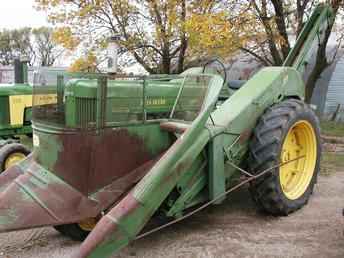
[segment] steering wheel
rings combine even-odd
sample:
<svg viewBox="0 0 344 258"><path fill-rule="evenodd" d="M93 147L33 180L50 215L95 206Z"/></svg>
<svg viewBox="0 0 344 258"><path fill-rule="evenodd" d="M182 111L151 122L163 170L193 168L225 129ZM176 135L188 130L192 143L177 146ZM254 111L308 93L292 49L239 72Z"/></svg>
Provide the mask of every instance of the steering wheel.
<svg viewBox="0 0 344 258"><path fill-rule="evenodd" d="M222 70L219 69L219 67L213 67L218 73L220 75L224 78L224 80L223 84L225 84L227 80L227 75L225 66L219 59L215 58L216 59L212 59L208 61L204 64L202 73L204 73L207 66L211 65L212 64L217 63L221 66Z"/></svg>

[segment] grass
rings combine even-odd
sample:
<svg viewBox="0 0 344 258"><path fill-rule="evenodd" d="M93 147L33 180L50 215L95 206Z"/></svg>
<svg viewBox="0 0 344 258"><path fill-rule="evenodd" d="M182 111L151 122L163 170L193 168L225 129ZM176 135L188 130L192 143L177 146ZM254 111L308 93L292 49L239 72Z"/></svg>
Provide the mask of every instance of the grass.
<svg viewBox="0 0 344 258"><path fill-rule="evenodd" d="M321 167L320 174L323 175L330 175L334 173L339 170L343 170L344 172L344 155L342 152L341 154L329 152L323 152L322 157Z"/></svg>
<svg viewBox="0 0 344 258"><path fill-rule="evenodd" d="M344 123L340 123L331 121L321 121L320 126L321 124L322 134L323 134L331 136L335 136L339 137L343 136L344 138Z"/></svg>

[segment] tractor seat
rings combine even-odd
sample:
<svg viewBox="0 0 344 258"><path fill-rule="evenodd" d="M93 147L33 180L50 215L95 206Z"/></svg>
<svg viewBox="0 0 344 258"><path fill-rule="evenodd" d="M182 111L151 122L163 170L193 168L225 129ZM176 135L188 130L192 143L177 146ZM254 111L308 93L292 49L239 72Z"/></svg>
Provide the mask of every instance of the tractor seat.
<svg viewBox="0 0 344 258"><path fill-rule="evenodd" d="M248 81L246 80L229 80L227 83L228 87L231 89L236 90L240 89L242 85L243 85Z"/></svg>

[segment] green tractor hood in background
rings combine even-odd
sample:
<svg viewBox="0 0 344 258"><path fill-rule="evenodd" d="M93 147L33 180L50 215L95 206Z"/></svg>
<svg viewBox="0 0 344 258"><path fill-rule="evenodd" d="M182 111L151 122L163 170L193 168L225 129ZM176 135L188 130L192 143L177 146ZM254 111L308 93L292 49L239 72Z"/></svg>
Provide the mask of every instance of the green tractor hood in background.
<svg viewBox="0 0 344 258"><path fill-rule="evenodd" d="M6 138L11 137L15 135L27 134L32 132L30 125L31 116L32 98L32 86L28 82L28 72L27 63L19 61L17 58L14 63L14 84L0 84L0 139L5 137Z"/></svg>

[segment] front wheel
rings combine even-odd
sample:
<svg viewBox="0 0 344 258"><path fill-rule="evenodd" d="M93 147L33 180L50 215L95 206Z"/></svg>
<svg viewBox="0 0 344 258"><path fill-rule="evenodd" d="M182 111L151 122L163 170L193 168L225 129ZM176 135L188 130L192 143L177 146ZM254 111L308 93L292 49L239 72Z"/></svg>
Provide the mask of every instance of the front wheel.
<svg viewBox="0 0 344 258"><path fill-rule="evenodd" d="M83 221L79 223L67 224L62 225L54 226L55 229L63 235L68 237L76 241L83 241L93 229L95 227L98 220L95 218L91 218Z"/></svg>
<svg viewBox="0 0 344 258"><path fill-rule="evenodd" d="M260 172L283 163L285 164L272 170L271 172L260 178L250 185L250 191L254 200L264 210L274 215L287 215L305 205L308 201L315 185L320 165L321 146L319 122L313 111L303 102L299 100L291 99L282 102L269 108L263 115L256 126L250 145L249 160L249 164L251 172L257 174Z"/></svg>
<svg viewBox="0 0 344 258"><path fill-rule="evenodd" d="M4 145L0 150L0 173L22 160L26 158L26 156L30 154L30 150L26 147L23 145L19 143L11 143Z"/></svg>

